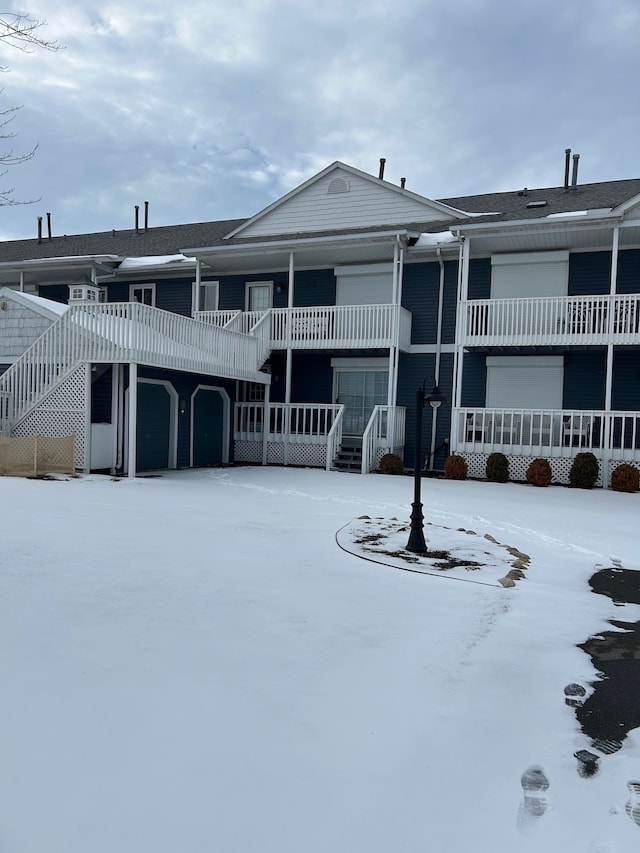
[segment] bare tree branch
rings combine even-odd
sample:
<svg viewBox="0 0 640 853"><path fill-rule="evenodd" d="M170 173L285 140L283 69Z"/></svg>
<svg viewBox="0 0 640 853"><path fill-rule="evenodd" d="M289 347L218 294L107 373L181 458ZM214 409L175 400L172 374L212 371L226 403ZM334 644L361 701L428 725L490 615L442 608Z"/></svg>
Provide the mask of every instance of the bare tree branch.
<svg viewBox="0 0 640 853"><path fill-rule="evenodd" d="M64 48L57 42L43 38L39 33L40 28L46 25L46 21L35 19L26 13L0 12L0 47L7 46L28 54L38 48L54 52ZM32 159L38 148L38 143L28 153L16 153L13 148L6 148L0 152L0 179L6 175L8 167L19 165ZM12 106L0 111L0 144L9 139L13 139L18 133L8 131L7 127L14 119L21 106ZM0 206L6 206L32 203L37 200L26 201L15 199L13 187L0 188ZM0 65L0 72L9 72L9 67ZM0 88L0 95L4 92Z"/></svg>

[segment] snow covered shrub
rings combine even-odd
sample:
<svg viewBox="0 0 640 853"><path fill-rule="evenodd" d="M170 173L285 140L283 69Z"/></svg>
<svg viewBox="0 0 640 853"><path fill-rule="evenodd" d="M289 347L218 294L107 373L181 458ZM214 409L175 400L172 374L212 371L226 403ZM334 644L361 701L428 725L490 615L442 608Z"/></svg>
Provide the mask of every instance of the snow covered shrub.
<svg viewBox="0 0 640 853"><path fill-rule="evenodd" d="M536 458L529 465L526 474L526 480L529 484L540 487L548 486L552 478L552 473L550 463L545 458Z"/></svg>
<svg viewBox="0 0 640 853"><path fill-rule="evenodd" d="M381 457L379 464L379 472L385 474L402 474L404 471L404 467L402 459L397 454L388 453Z"/></svg>
<svg viewBox="0 0 640 853"><path fill-rule="evenodd" d="M486 477L489 481L496 482L508 482L509 478L509 466L507 457L503 453L495 452L488 457L486 465Z"/></svg>
<svg viewBox="0 0 640 853"><path fill-rule="evenodd" d="M640 473L636 467L627 463L623 463L616 467L612 473L611 478L611 489L617 491L631 493L639 492L640 486Z"/></svg>
<svg viewBox="0 0 640 853"><path fill-rule="evenodd" d="M462 480L466 480L468 475L468 466L464 457L453 454L446 458L444 468L444 475L446 479Z"/></svg>
<svg viewBox="0 0 640 853"><path fill-rule="evenodd" d="M590 452L580 452L575 457L572 464L569 475L569 483L572 488L592 489L598 479L599 467L598 461L594 454Z"/></svg>

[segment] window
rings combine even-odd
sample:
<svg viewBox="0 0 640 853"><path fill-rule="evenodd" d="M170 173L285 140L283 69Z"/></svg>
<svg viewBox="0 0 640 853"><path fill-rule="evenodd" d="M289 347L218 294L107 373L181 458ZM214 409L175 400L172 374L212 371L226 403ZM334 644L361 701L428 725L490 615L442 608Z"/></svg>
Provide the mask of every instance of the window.
<svg viewBox="0 0 640 853"><path fill-rule="evenodd" d="M269 310L272 306L273 282L259 281L261 282L248 282L246 285L246 311L264 311Z"/></svg>
<svg viewBox="0 0 640 853"><path fill-rule="evenodd" d="M208 282L201 282L197 310L204 311L214 311L218 310L218 301L219 285L218 281L210 281Z"/></svg>
<svg viewBox="0 0 640 853"><path fill-rule="evenodd" d="M130 285L129 294L129 301L152 306L155 305L155 284L145 284L143 285Z"/></svg>

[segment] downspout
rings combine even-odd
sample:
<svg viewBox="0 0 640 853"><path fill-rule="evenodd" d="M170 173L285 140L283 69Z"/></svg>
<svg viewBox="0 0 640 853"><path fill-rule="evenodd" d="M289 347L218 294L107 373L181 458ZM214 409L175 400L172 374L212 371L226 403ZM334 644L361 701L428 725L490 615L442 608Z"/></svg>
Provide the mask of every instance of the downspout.
<svg viewBox="0 0 640 853"><path fill-rule="evenodd" d="M608 485L610 470L610 450L612 421L610 416L612 404L612 394L614 347L613 342L615 327L615 297L617 290L617 276L619 252L619 226L615 226L613 230L610 289L608 320L608 332L605 395L605 416L603 469L602 478L604 487Z"/></svg>
<svg viewBox="0 0 640 853"><path fill-rule="evenodd" d="M442 343L442 329L443 307L445 276L445 269L441 254L441 248L437 247L437 256L440 269L437 330L435 364L434 371L435 384L439 386L440 374L440 367ZM438 408L432 408L432 417L431 442L429 469L433 471L434 465L434 458L436 443L436 437L438 413Z"/></svg>

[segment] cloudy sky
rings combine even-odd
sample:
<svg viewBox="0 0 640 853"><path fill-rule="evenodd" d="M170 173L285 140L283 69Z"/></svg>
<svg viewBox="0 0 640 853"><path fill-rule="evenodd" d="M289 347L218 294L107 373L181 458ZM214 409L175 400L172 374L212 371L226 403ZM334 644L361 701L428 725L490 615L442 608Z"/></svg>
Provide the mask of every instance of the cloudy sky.
<svg viewBox="0 0 640 853"><path fill-rule="evenodd" d="M9 65L0 102L3 108L23 104L12 126L20 133L11 143L16 153L40 144L36 156L5 174L2 187L14 187L17 200L38 199L32 204L0 208L0 240L36 236L37 217L51 211L54 235L134 227L134 205L149 201L151 226L250 216L337 158L376 175L380 157L387 157L386 178L432 198L563 183L565 147L580 154L580 181L640 177L640 113L637 88L640 75L640 3L636 0L401 0L188 0L176 4L160 0L26 0L24 8L48 25L40 33L65 45L63 52L21 54L0 43L0 64Z"/></svg>

